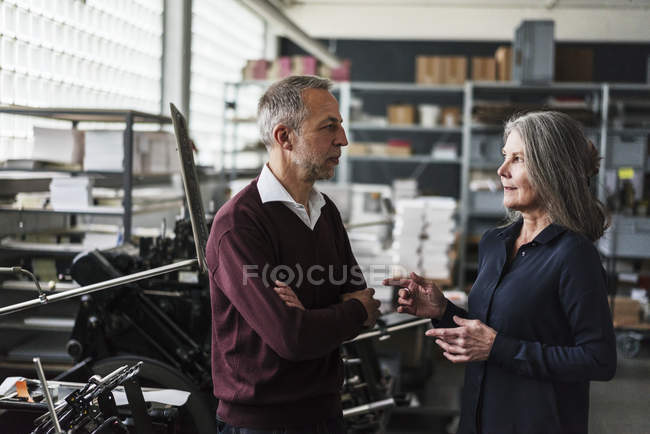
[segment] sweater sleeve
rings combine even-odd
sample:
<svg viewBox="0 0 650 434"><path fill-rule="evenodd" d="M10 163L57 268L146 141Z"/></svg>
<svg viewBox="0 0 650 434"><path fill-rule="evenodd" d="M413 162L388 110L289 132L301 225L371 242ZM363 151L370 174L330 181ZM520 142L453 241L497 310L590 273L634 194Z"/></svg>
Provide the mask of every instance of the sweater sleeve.
<svg viewBox="0 0 650 434"><path fill-rule="evenodd" d="M580 250L567 255L560 274L559 285L559 298L573 337L573 344L566 346L556 346L521 340L498 333L495 339L488 361L496 363L518 374L535 378L569 382L573 381L608 380L614 376L616 368L616 349L614 332L606 294L606 281L598 253L593 246L585 241Z"/></svg>
<svg viewBox="0 0 650 434"><path fill-rule="evenodd" d="M268 282L264 275L276 265L272 263L273 253L269 247L254 229L237 227L236 234L231 231L224 234L219 242L217 254L218 262L211 272L211 277L252 329L261 337L263 341L281 357L293 361L312 359L327 355L344 341L358 334L366 318L366 314L362 304L356 300L350 300L324 308L304 311L286 306L273 290L273 282Z"/></svg>

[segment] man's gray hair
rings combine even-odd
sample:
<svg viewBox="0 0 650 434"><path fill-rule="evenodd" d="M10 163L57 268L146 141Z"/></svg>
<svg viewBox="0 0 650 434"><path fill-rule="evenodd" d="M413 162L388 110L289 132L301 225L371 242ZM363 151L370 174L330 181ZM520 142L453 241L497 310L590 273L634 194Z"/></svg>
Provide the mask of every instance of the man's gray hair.
<svg viewBox="0 0 650 434"><path fill-rule="evenodd" d="M604 206L596 197L591 188L591 179L599 172L600 158L598 152L593 143L585 136L582 126L567 114L551 111L540 111L515 116L506 122L504 133L504 143L513 131L517 131L522 140L524 149L524 158L530 181L541 203L552 222L582 234L592 241L599 239L609 224L609 216ZM521 213L509 210L507 222L511 223L520 218Z"/></svg>
<svg viewBox="0 0 650 434"><path fill-rule="evenodd" d="M303 91L307 89L319 89L330 90L332 84L330 80L314 76L291 76L272 84L260 99L258 106L258 126L261 139L269 151L274 143L273 130L275 126L281 123L300 133L303 122L308 115L308 110L303 100Z"/></svg>

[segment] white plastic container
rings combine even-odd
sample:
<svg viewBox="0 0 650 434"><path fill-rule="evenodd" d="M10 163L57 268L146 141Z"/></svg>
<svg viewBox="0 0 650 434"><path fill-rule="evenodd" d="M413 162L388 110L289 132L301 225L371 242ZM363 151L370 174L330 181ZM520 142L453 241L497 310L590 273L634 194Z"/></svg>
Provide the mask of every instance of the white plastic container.
<svg viewBox="0 0 650 434"><path fill-rule="evenodd" d="M441 107L437 105L429 104L419 104L418 107L419 113L420 125L424 127L434 127L439 125L440 116L441 112Z"/></svg>

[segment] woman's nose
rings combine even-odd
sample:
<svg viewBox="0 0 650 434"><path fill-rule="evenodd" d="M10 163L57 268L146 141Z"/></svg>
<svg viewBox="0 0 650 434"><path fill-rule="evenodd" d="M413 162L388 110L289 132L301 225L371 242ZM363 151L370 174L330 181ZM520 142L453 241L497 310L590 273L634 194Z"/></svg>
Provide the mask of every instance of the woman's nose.
<svg viewBox="0 0 650 434"><path fill-rule="evenodd" d="M497 170L497 174L501 177L507 177L508 175L507 165L507 161L504 161L499 167Z"/></svg>

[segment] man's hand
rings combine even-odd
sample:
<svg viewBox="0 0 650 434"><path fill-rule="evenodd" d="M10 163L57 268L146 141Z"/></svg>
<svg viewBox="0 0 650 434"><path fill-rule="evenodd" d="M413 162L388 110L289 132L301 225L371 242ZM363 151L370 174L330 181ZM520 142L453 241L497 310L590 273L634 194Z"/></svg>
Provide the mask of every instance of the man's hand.
<svg viewBox="0 0 650 434"><path fill-rule="evenodd" d="M374 288L366 288L366 289L349 293L344 293L341 297L342 302L352 299L356 299L360 301L366 310L367 318L363 325L366 327L373 327L380 314L379 308L380 306L380 302L372 297L375 292Z"/></svg>
<svg viewBox="0 0 650 434"><path fill-rule="evenodd" d="M453 363L457 363L487 360L493 345L497 332L493 329L478 320L469 320L454 316L453 320L460 327L452 328L441 328L428 330L425 335L436 338L436 342L444 351L443 355Z"/></svg>
<svg viewBox="0 0 650 434"><path fill-rule="evenodd" d="M385 279L382 283L387 286L399 286L403 287L398 291L398 306L397 311L401 313L408 313L415 316L438 319L442 317L447 307L447 301L441 291L433 281L424 278L412 272L408 278L394 279Z"/></svg>
<svg viewBox="0 0 650 434"><path fill-rule="evenodd" d="M275 281L276 286L274 288L275 291L285 303L288 306L297 308L303 311L306 311L303 305L296 295L294 291L289 286L284 283L280 281Z"/></svg>

